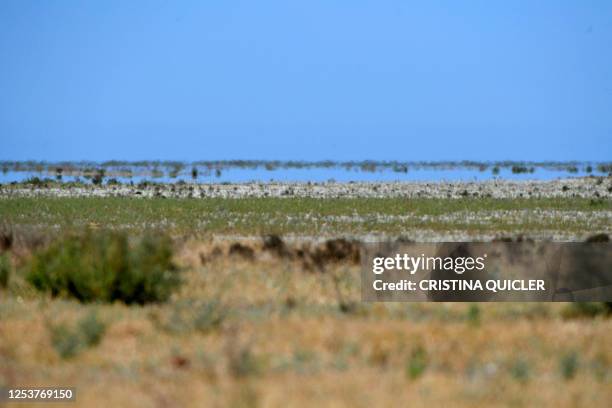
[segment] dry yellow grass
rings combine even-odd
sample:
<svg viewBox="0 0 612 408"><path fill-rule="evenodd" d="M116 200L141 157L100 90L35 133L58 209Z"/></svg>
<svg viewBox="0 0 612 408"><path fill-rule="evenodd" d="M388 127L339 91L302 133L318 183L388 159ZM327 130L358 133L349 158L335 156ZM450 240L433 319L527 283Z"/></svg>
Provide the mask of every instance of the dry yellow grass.
<svg viewBox="0 0 612 408"><path fill-rule="evenodd" d="M563 320L563 304L480 304L476 318L469 304L360 303L359 266L343 264L328 267L324 272L305 272L298 262L264 254L251 261L233 257L206 257L202 265L200 254L209 254L216 245L225 253L227 244L186 242L177 257L184 268L184 284L168 303L141 307L118 305L83 305L69 300L51 299L15 284L12 290L0 292L0 384L15 386L69 386L77 388L77 400L64 406L93 407L123 406L146 407L205 406L269 407L294 406L362 407L371 406L610 406L612 399L612 342L612 320L604 318ZM71 326L94 308L108 327L101 343L70 358L61 358L52 345L49 327L62 323ZM220 324L200 327L196 324L205 304L214 301L224 317ZM355 306L346 311L340 309L336 279L343 299ZM415 348L426 352L423 361L412 362ZM411 376L410 366L414 363L417 367Z"/></svg>

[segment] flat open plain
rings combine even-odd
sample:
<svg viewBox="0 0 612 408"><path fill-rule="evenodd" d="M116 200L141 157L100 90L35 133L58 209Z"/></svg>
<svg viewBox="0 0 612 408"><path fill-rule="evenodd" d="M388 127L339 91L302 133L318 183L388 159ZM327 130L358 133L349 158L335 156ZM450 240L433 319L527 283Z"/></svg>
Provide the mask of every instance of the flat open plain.
<svg viewBox="0 0 612 408"><path fill-rule="evenodd" d="M50 183L2 185L0 192L0 242L11 267L7 288L0 287L0 385L68 385L77 388L76 406L203 406L270 407L293 406L537 406L609 406L612 396L612 323L604 304L524 303L490 304L444 303L365 303L361 301L359 242L402 238L421 241L520 239L581 241L597 233L607 238L612 226L611 180L602 176L541 182L495 181L468 183L299 183L90 185ZM28 277L33 257L67 235L84 232L94 235L106 230L127 234L131 242L147 232L172 236L173 259L180 271L181 285L164 301L129 306L119 301L82 303L72 297L36 290Z"/></svg>

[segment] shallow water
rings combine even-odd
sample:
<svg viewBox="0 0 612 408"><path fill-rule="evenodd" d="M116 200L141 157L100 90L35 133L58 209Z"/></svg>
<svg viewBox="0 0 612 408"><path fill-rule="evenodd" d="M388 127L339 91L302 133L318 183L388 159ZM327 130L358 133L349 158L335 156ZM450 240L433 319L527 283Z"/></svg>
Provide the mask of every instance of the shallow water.
<svg viewBox="0 0 612 408"><path fill-rule="evenodd" d="M414 181L481 181L494 179L521 180L552 180L562 178L606 174L594 169L591 173L585 170L586 166L577 166L578 170L570 172L566 169L549 167L533 167L533 172L519 173L513 172L511 167L501 167L496 175L490 167L482 169L474 167L418 166L402 171L396 171L385 166L374 170L363 170L358 167L313 167L293 168L281 167L270 169L263 167L230 167L210 168L206 166L197 166L197 177L193 178L190 166L171 176L171 171L165 168L122 167L105 167L105 180L112 178L123 183L137 183L147 180L163 183L173 183L179 181L205 183L233 183L278 181L283 182L325 182L329 181L344 182L373 182ZM82 171L77 168L65 173L59 178L53 166L40 170L6 170L0 173L0 183L20 182L34 177L54 179L64 181L89 181Z"/></svg>

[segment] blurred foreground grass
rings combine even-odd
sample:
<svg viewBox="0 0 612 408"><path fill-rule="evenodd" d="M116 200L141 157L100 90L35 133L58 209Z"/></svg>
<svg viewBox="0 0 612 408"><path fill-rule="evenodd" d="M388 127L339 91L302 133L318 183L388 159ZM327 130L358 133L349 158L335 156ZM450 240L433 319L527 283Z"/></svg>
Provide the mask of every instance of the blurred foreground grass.
<svg viewBox="0 0 612 408"><path fill-rule="evenodd" d="M339 264L319 272L304 272L295 261L261 255L256 261L221 256L202 263L197 254L209 249L208 244L190 240L175 254L185 282L167 302L138 306L115 303L84 304L39 293L25 283L17 271L8 288L0 291L0 385L57 385L77 387L77 402L65 406L253 406L483 406L499 405L524 406L609 406L612 396L612 320L600 313L592 317L567 315L567 304L516 303L496 304L432 303L360 303L359 266ZM340 304L348 302L355 306L347 309Z"/></svg>

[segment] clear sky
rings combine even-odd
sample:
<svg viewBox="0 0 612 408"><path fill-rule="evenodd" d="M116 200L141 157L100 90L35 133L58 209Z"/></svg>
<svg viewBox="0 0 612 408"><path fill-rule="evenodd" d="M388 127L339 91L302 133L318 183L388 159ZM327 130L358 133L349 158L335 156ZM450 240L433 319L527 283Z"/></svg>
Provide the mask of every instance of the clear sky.
<svg viewBox="0 0 612 408"><path fill-rule="evenodd" d="M232 1L53 1L1 0L0 5L0 159L74 160L137 159L320 159L435 160L458 159L497 160L612 160L612 1L390 1L384 0Z"/></svg>

